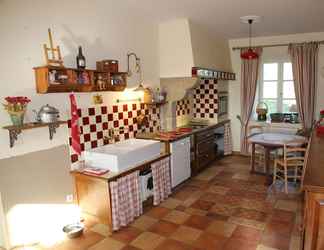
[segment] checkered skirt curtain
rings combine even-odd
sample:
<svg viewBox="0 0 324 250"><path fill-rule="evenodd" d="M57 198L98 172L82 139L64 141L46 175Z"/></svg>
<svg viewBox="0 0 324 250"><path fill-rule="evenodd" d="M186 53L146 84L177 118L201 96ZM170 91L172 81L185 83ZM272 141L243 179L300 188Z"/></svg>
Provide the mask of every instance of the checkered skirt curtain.
<svg viewBox="0 0 324 250"><path fill-rule="evenodd" d="M113 230L119 230L122 226L126 226L132 222L135 218L139 216L143 213L143 209L141 200L140 195L140 189L139 170L124 177L118 178L117 181L110 182L110 186L112 209L112 214Z"/></svg>
<svg viewBox="0 0 324 250"><path fill-rule="evenodd" d="M171 186L170 165L170 158L168 157L160 161L156 162L151 165L153 181L154 191L154 201L154 205L158 205L159 204L164 200L168 198L168 197L171 193Z"/></svg>
<svg viewBox="0 0 324 250"><path fill-rule="evenodd" d="M230 123L226 123L224 126L224 155L228 155L232 154L233 147L232 145L232 141L231 128Z"/></svg>

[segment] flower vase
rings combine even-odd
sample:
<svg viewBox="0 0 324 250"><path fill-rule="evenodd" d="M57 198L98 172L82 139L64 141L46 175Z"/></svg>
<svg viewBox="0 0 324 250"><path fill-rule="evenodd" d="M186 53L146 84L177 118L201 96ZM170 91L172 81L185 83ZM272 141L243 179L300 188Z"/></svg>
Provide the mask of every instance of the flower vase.
<svg viewBox="0 0 324 250"><path fill-rule="evenodd" d="M21 126L23 125L24 121L25 112L10 112L10 117L13 125L16 126Z"/></svg>

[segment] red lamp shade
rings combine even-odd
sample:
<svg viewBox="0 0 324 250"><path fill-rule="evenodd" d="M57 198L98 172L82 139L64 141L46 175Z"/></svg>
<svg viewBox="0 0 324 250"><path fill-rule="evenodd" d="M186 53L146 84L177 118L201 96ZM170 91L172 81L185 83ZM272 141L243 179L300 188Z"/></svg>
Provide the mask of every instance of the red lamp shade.
<svg viewBox="0 0 324 250"><path fill-rule="evenodd" d="M241 53L241 58L244 59L249 59L247 60L253 59L257 59L259 56L256 52L252 51L254 50L250 48L245 52Z"/></svg>

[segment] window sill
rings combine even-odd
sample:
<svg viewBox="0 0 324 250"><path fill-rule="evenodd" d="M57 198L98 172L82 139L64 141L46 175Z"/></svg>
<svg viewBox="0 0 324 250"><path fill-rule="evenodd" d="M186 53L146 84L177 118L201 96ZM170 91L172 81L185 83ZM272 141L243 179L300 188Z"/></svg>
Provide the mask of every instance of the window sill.
<svg viewBox="0 0 324 250"><path fill-rule="evenodd" d="M297 129L297 130L302 128L302 127L301 123L287 123L283 122L275 123L271 123L271 121L267 120L268 121L264 121L250 120L250 125L260 125L265 127L282 128L293 129Z"/></svg>

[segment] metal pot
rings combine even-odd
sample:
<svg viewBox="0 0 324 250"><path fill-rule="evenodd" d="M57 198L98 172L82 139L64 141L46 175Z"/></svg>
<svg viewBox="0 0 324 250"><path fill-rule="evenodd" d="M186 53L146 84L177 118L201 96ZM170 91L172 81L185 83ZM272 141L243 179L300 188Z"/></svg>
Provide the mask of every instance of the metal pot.
<svg viewBox="0 0 324 250"><path fill-rule="evenodd" d="M53 123L58 121L59 117L59 110L54 107L51 106L47 104L47 105L42 106L40 110L38 112L35 110L32 111L36 114L36 121L44 123Z"/></svg>

